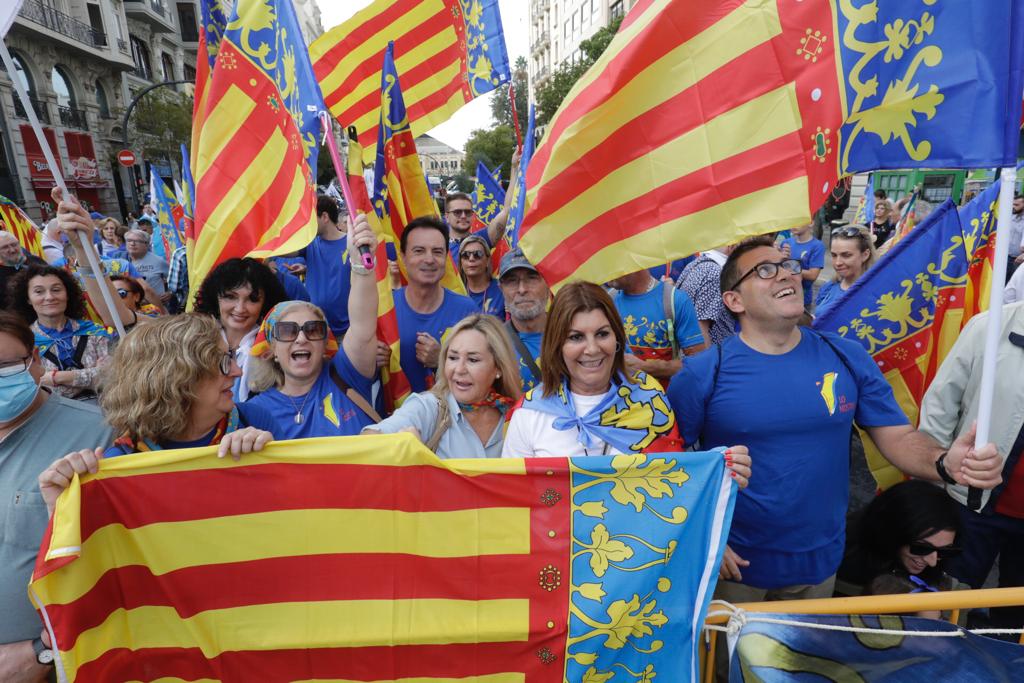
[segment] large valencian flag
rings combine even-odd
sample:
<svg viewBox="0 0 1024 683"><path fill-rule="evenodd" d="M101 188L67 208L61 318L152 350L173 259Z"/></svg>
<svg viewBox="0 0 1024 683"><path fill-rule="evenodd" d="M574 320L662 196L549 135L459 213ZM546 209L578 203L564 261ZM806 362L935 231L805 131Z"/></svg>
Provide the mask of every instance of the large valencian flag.
<svg viewBox="0 0 1024 683"><path fill-rule="evenodd" d="M613 41L597 63L578 81L549 124L527 174L529 209L520 232L522 249L553 287L574 277L600 282L750 236L804 224L821 205L841 175L886 168L972 168L1016 165L1024 58L1024 6L1012 0L640 0L630 11Z"/></svg>
<svg viewBox="0 0 1024 683"><path fill-rule="evenodd" d="M72 681L170 680L277 681L310 680L510 683L631 682L646 671L646 680L696 681L696 656L706 608L713 591L735 500L735 488L719 452L572 458L440 460L409 434L278 442L237 462L215 458L215 448L154 452L101 461L99 473L75 480L58 501L29 589L56 646L58 671Z"/></svg>

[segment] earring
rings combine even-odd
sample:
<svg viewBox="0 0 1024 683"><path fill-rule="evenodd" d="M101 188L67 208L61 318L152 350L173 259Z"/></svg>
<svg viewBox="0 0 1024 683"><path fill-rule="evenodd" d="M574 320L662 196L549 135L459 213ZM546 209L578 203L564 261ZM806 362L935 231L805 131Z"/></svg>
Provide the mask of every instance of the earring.
<svg viewBox="0 0 1024 683"><path fill-rule="evenodd" d="M621 343L617 341L616 343L615 352L616 353L618 353L621 349Z"/></svg>

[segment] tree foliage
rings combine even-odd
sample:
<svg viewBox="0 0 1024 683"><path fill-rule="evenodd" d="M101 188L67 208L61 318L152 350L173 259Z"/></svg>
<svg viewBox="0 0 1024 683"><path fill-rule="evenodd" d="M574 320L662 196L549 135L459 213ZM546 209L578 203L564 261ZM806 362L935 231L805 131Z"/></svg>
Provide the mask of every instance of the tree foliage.
<svg viewBox="0 0 1024 683"><path fill-rule="evenodd" d="M617 32L622 20L621 16L612 20L609 25L598 30L594 35L580 43L581 58L574 63L565 63L553 71L549 79L537 86L535 90L536 104L536 121L538 126L547 125L571 89L579 79L602 55Z"/></svg>
<svg viewBox="0 0 1024 683"><path fill-rule="evenodd" d="M529 101L527 60L521 56L516 61L512 73L512 82L515 88L516 112L518 116L520 127L524 135L527 127ZM496 124L501 125L513 126L512 109L507 88L500 88L491 94L490 104L492 116Z"/></svg>
<svg viewBox="0 0 1024 683"><path fill-rule="evenodd" d="M175 91L169 88L159 88L146 94L138 101L129 121L129 140L134 148L141 151L143 157L151 161L164 160L173 164L180 169L181 163L180 145L184 143L188 147L191 141L193 102L191 95Z"/></svg>
<svg viewBox="0 0 1024 683"><path fill-rule="evenodd" d="M506 124L500 124L489 130L478 129L473 131L466 143L464 168L469 175L475 175L478 160L482 160L491 170L501 165L501 175L505 183L509 180L511 161L516 145L514 132L511 126Z"/></svg>

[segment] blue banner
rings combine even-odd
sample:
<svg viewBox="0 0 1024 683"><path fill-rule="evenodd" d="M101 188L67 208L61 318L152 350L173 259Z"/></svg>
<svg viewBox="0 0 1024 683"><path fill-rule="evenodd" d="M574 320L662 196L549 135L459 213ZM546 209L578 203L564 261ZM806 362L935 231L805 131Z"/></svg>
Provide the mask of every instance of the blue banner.
<svg viewBox="0 0 1024 683"><path fill-rule="evenodd" d="M523 147L515 186L509 190L513 192L513 196L505 238L511 248L515 248L518 244L520 227L523 221L526 210L526 172L535 150L535 107L532 103L529 110L527 130L523 140Z"/></svg>
<svg viewBox="0 0 1024 683"><path fill-rule="evenodd" d="M505 192L496 178L496 171L489 170L483 162L478 160L478 164L476 173L477 179L471 197L474 211L479 219L486 225L500 212L505 200Z"/></svg>

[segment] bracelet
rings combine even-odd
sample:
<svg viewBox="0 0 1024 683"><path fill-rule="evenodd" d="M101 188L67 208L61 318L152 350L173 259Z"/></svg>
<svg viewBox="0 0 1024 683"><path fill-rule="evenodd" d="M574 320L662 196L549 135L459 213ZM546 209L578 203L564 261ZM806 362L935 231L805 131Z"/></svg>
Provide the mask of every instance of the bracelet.
<svg viewBox="0 0 1024 683"><path fill-rule="evenodd" d="M364 276L373 274L375 272L372 270L367 268L360 263L355 262L351 262L351 269L353 274Z"/></svg>
<svg viewBox="0 0 1024 683"><path fill-rule="evenodd" d="M50 375L51 379L51 383L55 386L57 385L56 380L56 373L59 371L55 369L51 371Z"/></svg>
<svg viewBox="0 0 1024 683"><path fill-rule="evenodd" d="M945 459L948 454L947 450L936 460L935 464L937 472L942 481L947 484L954 485L958 484L954 477L949 473L944 464Z"/></svg>

